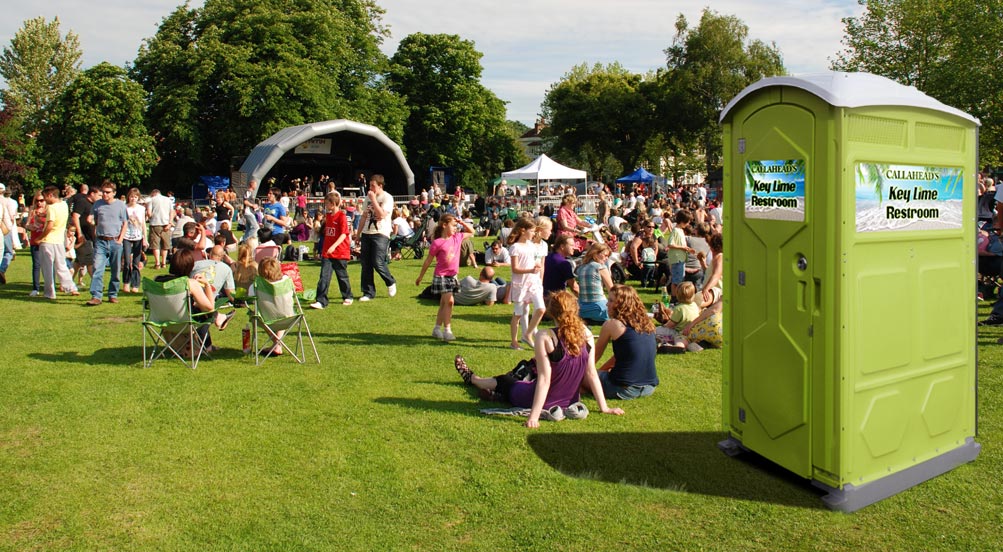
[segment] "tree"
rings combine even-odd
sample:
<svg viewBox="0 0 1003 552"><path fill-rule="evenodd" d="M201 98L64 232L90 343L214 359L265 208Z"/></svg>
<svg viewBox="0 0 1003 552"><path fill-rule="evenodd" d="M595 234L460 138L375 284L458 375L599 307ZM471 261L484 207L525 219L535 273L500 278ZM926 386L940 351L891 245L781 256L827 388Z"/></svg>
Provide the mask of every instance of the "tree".
<svg viewBox="0 0 1003 552"><path fill-rule="evenodd" d="M25 22L0 56L0 75L7 81L8 89L3 92L3 103L8 106L13 105L22 119L25 130L30 133L36 132L45 121L46 111L53 100L63 91L79 72L81 52L77 35L69 31L64 38L60 33L58 17L49 24L43 16Z"/></svg>
<svg viewBox="0 0 1003 552"><path fill-rule="evenodd" d="M144 120L144 91L139 84L129 79L125 70L107 63L101 63L79 75L51 105L49 117L38 138L43 154L43 175L48 182L88 183L95 185L107 177L122 186L135 186L149 176L158 159L153 138L147 130Z"/></svg>
<svg viewBox="0 0 1003 552"><path fill-rule="evenodd" d="M543 102L543 115L550 123L548 130L554 138L553 151L556 156L566 159L578 158L588 165L590 174L597 176L632 171L644 155L649 139L657 133L654 118L654 104L649 100L645 77L628 71L617 62L608 65L596 64L590 67L585 64L577 65L549 90ZM610 166L610 157L617 166Z"/></svg>
<svg viewBox="0 0 1003 552"><path fill-rule="evenodd" d="M490 178L525 159L505 121L505 104L480 83L482 54L476 50L472 41L462 39L456 35L414 33L404 38L390 61L388 80L390 89L404 98L409 113L404 131L404 141L410 166L416 175L426 174L430 166L453 166L459 183L465 187L482 190Z"/></svg>
<svg viewBox="0 0 1003 552"><path fill-rule="evenodd" d="M684 16L680 15L676 22L676 33L672 45L666 49L667 69L659 74L660 85L658 95L659 117L663 125L678 142L698 146L705 151L707 172L720 165L722 146L718 118L726 103L748 85L765 77L785 74L781 55L775 44L767 44L758 40L747 42L748 28L738 17L720 15L706 8L696 29L690 29Z"/></svg>
<svg viewBox="0 0 1003 552"><path fill-rule="evenodd" d="M870 72L884 76L903 84L913 86L944 103L972 114L981 120L980 147L983 162L999 163L1003 158L1003 85L998 77L1003 51L1003 28L999 23L1003 17L1003 0L945 0L941 2L928 2L921 0L860 0L866 11L858 18L844 18L844 48L831 63L834 70Z"/></svg>
<svg viewBox="0 0 1003 552"><path fill-rule="evenodd" d="M25 185L24 188L29 191L35 188L34 170L26 160L29 156L29 145L15 113L16 108L11 105L5 105L0 111L0 181L9 185L13 183Z"/></svg>
<svg viewBox="0 0 1003 552"><path fill-rule="evenodd" d="M283 0L207 0L202 8L192 9L184 4L163 20L155 36L144 43L130 73L146 89L149 99L148 119L164 158L158 170L158 179L166 183L189 181L200 174L228 172L231 156L246 154L256 143L287 126L340 118L353 119L377 126L392 139L401 139L405 112L402 103L386 89L382 77L387 61L378 46L387 33L381 24L382 11L373 0L306 0L294 3Z"/></svg>

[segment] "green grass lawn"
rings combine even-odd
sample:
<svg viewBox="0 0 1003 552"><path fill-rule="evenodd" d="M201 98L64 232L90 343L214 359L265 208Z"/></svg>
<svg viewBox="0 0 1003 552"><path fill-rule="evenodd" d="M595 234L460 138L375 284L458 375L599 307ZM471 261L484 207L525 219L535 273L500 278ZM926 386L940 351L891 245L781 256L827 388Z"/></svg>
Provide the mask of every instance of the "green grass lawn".
<svg viewBox="0 0 1003 552"><path fill-rule="evenodd" d="M452 326L459 340L447 345L429 337L437 305L415 299L419 260L392 263L401 293L391 300L379 283L377 301L307 313L323 364L297 365L284 356L257 367L239 351L243 314L213 340L226 349L192 371L168 360L143 369L140 296L93 308L82 307L85 298L29 299L30 258L19 253L0 292L0 355L0 550L686 550L998 550L1003 516L1000 402L1003 328L979 329L979 457L975 462L850 515L826 511L812 486L756 459L729 459L714 446L724 435L721 429L721 351L657 357L661 386L652 398L625 403L623 418L592 413L587 420L546 423L531 432L518 419L481 416L482 405L452 370L452 357L462 353L478 373L503 373L528 354L507 349L511 306L457 307ZM318 265L306 261L301 270L308 289L316 284ZM358 296L358 263L349 270Z"/></svg>

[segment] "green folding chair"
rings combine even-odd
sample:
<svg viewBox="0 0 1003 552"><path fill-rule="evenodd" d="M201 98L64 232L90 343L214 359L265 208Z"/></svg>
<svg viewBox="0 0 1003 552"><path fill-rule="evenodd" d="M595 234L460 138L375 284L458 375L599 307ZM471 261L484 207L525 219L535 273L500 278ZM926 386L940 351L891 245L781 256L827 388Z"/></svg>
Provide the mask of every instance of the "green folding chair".
<svg viewBox="0 0 1003 552"><path fill-rule="evenodd" d="M144 296L142 324L144 328L143 353L145 367L150 367L154 361L165 356L169 353L194 371L203 355L208 356L206 352L206 338L209 324L215 316L215 311L207 313L193 313L191 307L192 302L188 286L188 278L181 277L164 282L144 278L142 284Z"/></svg>
<svg viewBox="0 0 1003 552"><path fill-rule="evenodd" d="M248 297L249 313L252 337L252 348L256 365L261 365L264 361L273 356L274 347L270 347L266 353L262 356L259 338L263 333L265 338L272 340L299 363L304 363L306 359L305 341L309 341L317 363L321 362L292 281L286 277L273 285L259 276L255 278L254 287L255 297ZM289 347L286 341L291 334L296 336L295 347Z"/></svg>

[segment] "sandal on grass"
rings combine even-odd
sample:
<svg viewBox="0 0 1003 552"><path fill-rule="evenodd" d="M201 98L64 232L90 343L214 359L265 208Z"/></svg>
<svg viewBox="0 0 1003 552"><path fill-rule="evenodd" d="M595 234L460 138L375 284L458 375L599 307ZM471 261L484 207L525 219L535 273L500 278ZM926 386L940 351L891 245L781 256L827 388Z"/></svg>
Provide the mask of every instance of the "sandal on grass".
<svg viewBox="0 0 1003 552"><path fill-rule="evenodd" d="M224 317L223 321L218 325L218 329L221 331L225 330L231 320L236 314L236 309Z"/></svg>
<svg viewBox="0 0 1003 552"><path fill-rule="evenodd" d="M457 355L454 360L454 365L456 370L463 380L465 384L469 385L471 384L471 380L474 374L469 368L461 355Z"/></svg>

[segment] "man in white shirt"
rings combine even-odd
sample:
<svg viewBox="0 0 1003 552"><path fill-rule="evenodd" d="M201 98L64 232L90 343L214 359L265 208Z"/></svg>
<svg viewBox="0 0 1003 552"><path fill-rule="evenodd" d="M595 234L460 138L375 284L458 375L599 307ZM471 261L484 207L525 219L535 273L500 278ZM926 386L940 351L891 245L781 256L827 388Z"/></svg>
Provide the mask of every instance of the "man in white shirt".
<svg viewBox="0 0 1003 552"><path fill-rule="evenodd" d="M503 246L502 242L499 240L495 240L485 252L485 265L492 266L511 266L511 257L507 248Z"/></svg>
<svg viewBox="0 0 1003 552"><path fill-rule="evenodd" d="M361 218L356 236L361 238L361 287L363 294L359 301L364 302L372 300L375 296L376 290L373 272L378 273L388 287L388 294L391 298L397 294L396 282L388 267L388 248L391 231L391 216L394 203L392 196L384 191L384 177L380 174L373 174L369 181L369 190L363 206Z"/></svg>
<svg viewBox="0 0 1003 552"><path fill-rule="evenodd" d="M702 208L706 205L707 195L707 189L702 183L697 185L696 192L696 199L700 208Z"/></svg>
<svg viewBox="0 0 1003 552"><path fill-rule="evenodd" d="M153 250L154 256L154 268L158 269L166 266L168 253L171 249L171 226L174 213L170 199L160 193L159 189L153 189L147 204L147 216L150 227L149 235L150 239L150 246Z"/></svg>

